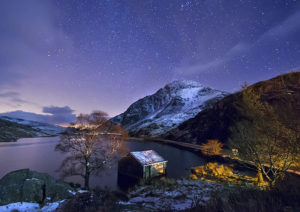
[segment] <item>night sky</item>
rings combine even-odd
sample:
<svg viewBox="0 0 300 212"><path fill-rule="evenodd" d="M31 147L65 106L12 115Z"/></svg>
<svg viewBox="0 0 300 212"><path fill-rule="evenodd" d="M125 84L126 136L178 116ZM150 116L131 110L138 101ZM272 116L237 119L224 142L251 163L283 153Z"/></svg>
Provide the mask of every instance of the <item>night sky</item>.
<svg viewBox="0 0 300 212"><path fill-rule="evenodd" d="M296 0L96 0L15 0L0 0L0 112L19 110L40 113L61 107L77 114L81 112L88 113L95 109L105 110L111 116L121 113L132 103L138 99L154 92L165 84L177 79L188 79L198 81L204 85L231 92L237 91L245 81L250 84L273 77L280 74L300 69L300 1Z"/></svg>

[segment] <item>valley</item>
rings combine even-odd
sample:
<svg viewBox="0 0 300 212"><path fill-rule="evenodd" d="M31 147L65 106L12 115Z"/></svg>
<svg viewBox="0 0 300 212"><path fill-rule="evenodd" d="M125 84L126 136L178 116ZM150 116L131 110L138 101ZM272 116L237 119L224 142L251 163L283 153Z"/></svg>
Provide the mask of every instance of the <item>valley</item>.
<svg viewBox="0 0 300 212"><path fill-rule="evenodd" d="M300 0L239 0L233 1L215 0L36 0L0 0L0 212L229 212L300 212Z"/></svg>
<svg viewBox="0 0 300 212"><path fill-rule="evenodd" d="M66 202L49 202L47 207L66 208L77 207L77 198L87 198L92 202L101 200L85 196L89 194L104 195L106 188L113 191L105 194L109 196L107 201L113 201L113 207L117 210L147 211L166 210L170 209L181 211L193 209L218 210L213 208L216 201L229 211L239 208L237 201L245 201L236 199L229 206L215 193L222 193L225 199L235 197L241 193L246 193L250 199L258 204L260 196L262 202L258 210L266 210L269 199L273 202L273 197L268 188L272 184L267 179L268 175L264 174L260 183L258 165L250 159L245 159L236 155L244 150L240 148L237 154L231 149L234 143L230 142L232 130L236 123L247 120L252 114L244 103L245 95L249 90L257 92L259 101L269 104L285 127L298 126L299 122L298 114L300 98L300 72L296 72L283 75L248 86L241 91L232 94L212 89L191 81L175 81L158 90L155 94L143 98L134 103L123 113L107 121L105 112L96 111L90 115L80 115L74 125L68 128L12 117L0 116L1 132L0 154L1 178L14 171L28 168L42 173L46 173L57 179L62 177L60 167L68 157L60 152L56 151L58 146L65 142L77 140L82 142L81 135L85 136L84 140L91 142L97 141L92 135L98 135L97 122L102 123L104 131L99 135L104 135L105 139L125 139L124 148L117 158L121 158L130 152L137 151L154 150L167 161L166 175L148 180L141 179L138 183L132 185L126 180L122 180L118 173L118 160L109 163L107 167L101 169L101 174L90 175L90 188L83 187L83 182L82 178L73 174L62 179L74 188L73 196L67 197ZM290 187L292 182L298 184L299 180L297 162L292 167L284 170L285 180L278 194L280 198L278 205L273 206L282 208L286 207L284 191ZM220 144L219 153L207 155L202 148L211 140ZM281 170L266 161L262 164L266 170ZM292 201L287 204L297 209L297 204ZM77 192L78 189L86 189L84 193ZM121 182L126 184L125 188L121 186ZM114 192L121 192L118 197ZM299 195L294 190L293 195ZM91 145L86 142L87 148ZM107 134L106 130L112 131ZM205 148L216 148L207 146ZM290 144L296 146L294 142Z"/></svg>

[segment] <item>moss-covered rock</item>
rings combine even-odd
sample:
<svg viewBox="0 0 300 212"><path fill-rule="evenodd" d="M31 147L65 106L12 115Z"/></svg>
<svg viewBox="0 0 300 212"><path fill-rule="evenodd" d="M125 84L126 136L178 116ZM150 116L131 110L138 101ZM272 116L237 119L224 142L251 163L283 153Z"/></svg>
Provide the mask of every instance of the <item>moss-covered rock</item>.
<svg viewBox="0 0 300 212"><path fill-rule="evenodd" d="M69 184L62 181L54 178L47 174L37 172L26 169L21 170L13 171L4 176L0 181L0 205L3 205L15 202L32 202L43 203L47 201L53 202L65 199L72 196L72 188Z"/></svg>

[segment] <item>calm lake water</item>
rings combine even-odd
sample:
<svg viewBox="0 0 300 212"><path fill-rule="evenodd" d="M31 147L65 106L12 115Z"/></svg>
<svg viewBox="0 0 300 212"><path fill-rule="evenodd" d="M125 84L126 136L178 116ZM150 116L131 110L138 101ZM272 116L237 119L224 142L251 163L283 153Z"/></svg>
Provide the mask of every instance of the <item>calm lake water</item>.
<svg viewBox="0 0 300 212"><path fill-rule="evenodd" d="M46 137L42 138L30 138L20 139L16 142L8 142L0 143L0 179L7 173L18 169L29 168L33 170L49 174L54 177L59 178L60 176L57 170L59 167L65 156L58 152L54 151L54 148L60 137ZM190 172L189 167L200 165L204 163L203 159L199 156L191 152L171 146L156 142L146 141L142 141L128 140L128 146L130 151L154 150L167 160L168 160L167 169L167 176L173 178L178 178L188 176ZM111 189L117 189L117 163L111 168L103 171L103 173L99 176L92 176L90 185L94 187L98 186L103 188L107 187ZM73 177L65 180L79 183L83 183L80 178Z"/></svg>

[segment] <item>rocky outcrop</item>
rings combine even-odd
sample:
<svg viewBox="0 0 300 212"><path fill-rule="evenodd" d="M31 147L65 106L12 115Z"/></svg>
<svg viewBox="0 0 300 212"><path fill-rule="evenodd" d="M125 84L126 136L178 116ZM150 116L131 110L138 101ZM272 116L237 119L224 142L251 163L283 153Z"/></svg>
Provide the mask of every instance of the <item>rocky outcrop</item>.
<svg viewBox="0 0 300 212"><path fill-rule="evenodd" d="M160 89L155 94L145 97L132 104L125 112L111 119L111 122L115 124L119 124L123 127L128 130L131 136L152 136L150 137L158 136L176 127L183 122L193 117L198 113L206 108L208 108L215 102L224 97L227 93L204 86L197 82L191 81L175 81Z"/></svg>
<svg viewBox="0 0 300 212"><path fill-rule="evenodd" d="M21 170L13 171L4 176L0 181L0 205L5 205L10 203L19 202L34 202L38 203L53 202L65 199L69 197L73 196L72 191L73 191L72 187L68 184L60 180L57 180L49 175L37 172L27 169L23 169Z"/></svg>

